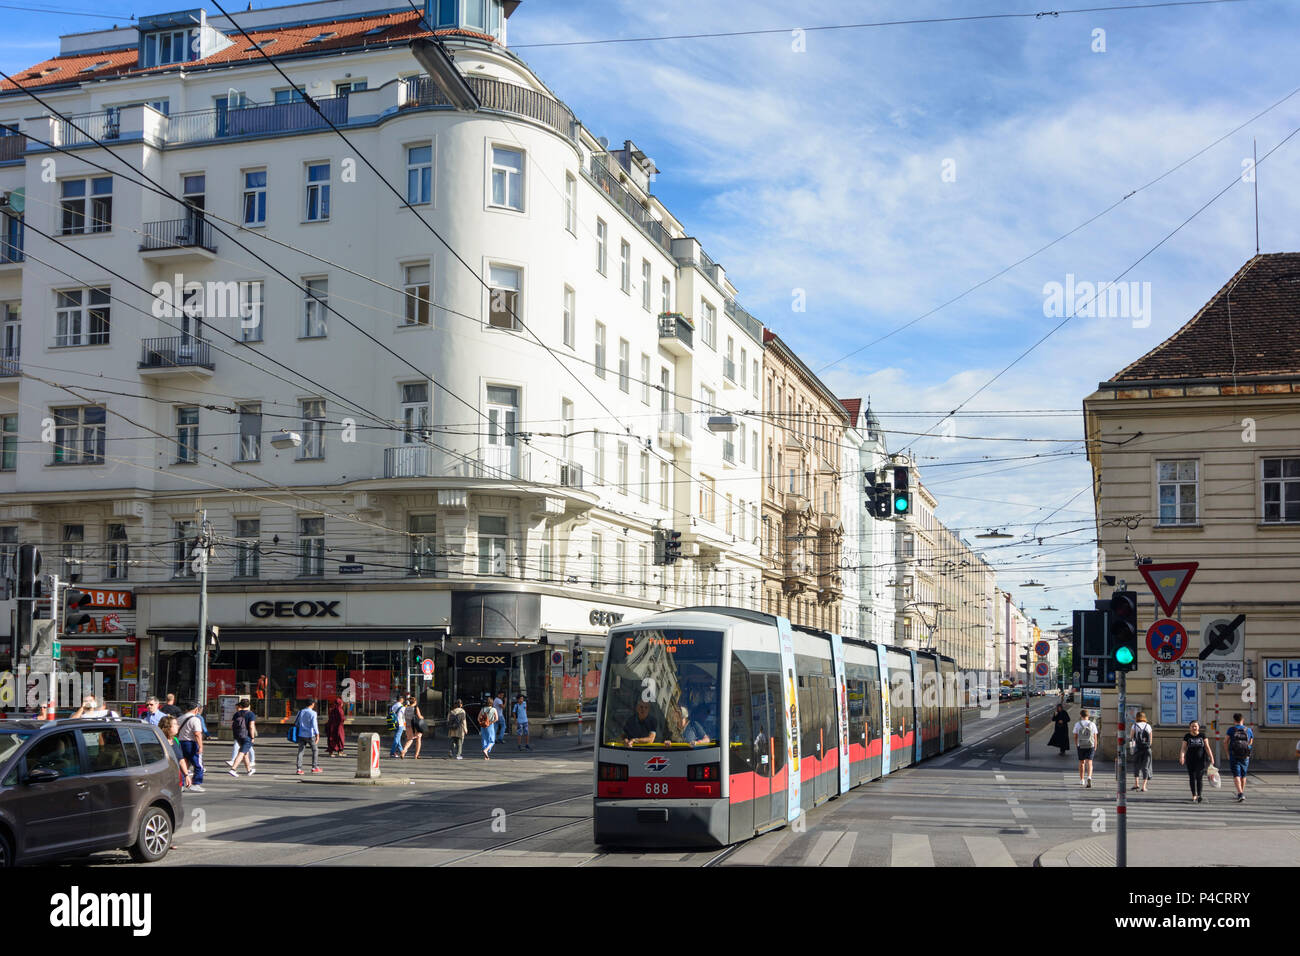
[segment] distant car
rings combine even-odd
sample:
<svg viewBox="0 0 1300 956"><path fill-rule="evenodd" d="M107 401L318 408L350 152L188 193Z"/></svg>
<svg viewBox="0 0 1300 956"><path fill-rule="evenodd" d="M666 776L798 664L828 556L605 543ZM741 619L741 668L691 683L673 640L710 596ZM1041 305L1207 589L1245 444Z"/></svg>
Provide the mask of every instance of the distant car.
<svg viewBox="0 0 1300 956"><path fill-rule="evenodd" d="M183 818L178 766L171 748L154 725L135 719L77 719L48 721L0 720L0 868L27 863L45 863L104 850L127 848L138 862L153 862L165 856L171 846L177 822Z"/></svg>

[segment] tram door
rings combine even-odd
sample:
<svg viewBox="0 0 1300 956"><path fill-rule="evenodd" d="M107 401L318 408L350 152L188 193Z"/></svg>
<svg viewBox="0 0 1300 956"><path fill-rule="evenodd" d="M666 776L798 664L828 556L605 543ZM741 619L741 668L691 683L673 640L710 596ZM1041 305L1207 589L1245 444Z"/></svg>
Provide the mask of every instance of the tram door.
<svg viewBox="0 0 1300 956"><path fill-rule="evenodd" d="M772 793L772 779L777 767L776 751L777 739L772 729L779 726L779 708L770 707L769 686L775 686L776 677L762 674L750 674L751 722L750 734L754 744L755 787L754 804L754 830L760 830L784 816L774 816Z"/></svg>
<svg viewBox="0 0 1300 956"><path fill-rule="evenodd" d="M813 685L814 713L816 721L816 739L818 763L818 770L815 780L815 801L819 803L830 798L833 792L838 793L838 775L833 770L833 763L838 753L838 735L836 727L838 721L830 719L835 712L835 705L832 679L824 676L811 678Z"/></svg>

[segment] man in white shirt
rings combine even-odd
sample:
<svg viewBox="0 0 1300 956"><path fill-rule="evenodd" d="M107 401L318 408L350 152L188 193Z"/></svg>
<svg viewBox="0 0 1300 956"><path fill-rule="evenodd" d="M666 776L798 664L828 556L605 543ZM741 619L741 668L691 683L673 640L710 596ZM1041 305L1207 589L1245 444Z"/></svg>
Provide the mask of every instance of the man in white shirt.
<svg viewBox="0 0 1300 956"><path fill-rule="evenodd" d="M71 716L75 718L79 717L96 719L103 718L119 719L119 714L100 705L93 693L92 695L84 695L81 707L76 710Z"/></svg>
<svg viewBox="0 0 1300 956"><path fill-rule="evenodd" d="M1097 744L1098 732L1097 726L1089 717L1087 709L1080 712L1080 720L1073 726L1073 731L1079 762L1080 785L1090 789L1092 785L1093 754Z"/></svg>

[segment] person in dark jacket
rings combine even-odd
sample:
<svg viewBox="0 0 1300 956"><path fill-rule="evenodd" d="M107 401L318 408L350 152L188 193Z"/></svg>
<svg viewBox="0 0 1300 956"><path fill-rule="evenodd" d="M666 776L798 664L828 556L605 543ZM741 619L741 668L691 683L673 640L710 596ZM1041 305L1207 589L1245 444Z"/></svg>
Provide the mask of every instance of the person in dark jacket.
<svg viewBox="0 0 1300 956"><path fill-rule="evenodd" d="M329 710L326 727L327 731L327 744L330 757L343 757L345 746L344 726L346 717L344 707L344 703L341 698L336 698Z"/></svg>
<svg viewBox="0 0 1300 956"><path fill-rule="evenodd" d="M1058 704L1052 719L1054 724L1054 729L1048 745L1059 748L1061 756L1065 756L1069 748L1069 737L1070 717L1063 705Z"/></svg>

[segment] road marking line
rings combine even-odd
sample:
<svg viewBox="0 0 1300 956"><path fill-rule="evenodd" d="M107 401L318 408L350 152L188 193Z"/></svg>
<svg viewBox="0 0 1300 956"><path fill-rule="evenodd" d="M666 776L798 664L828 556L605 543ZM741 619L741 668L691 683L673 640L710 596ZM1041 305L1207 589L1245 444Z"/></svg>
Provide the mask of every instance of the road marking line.
<svg viewBox="0 0 1300 956"><path fill-rule="evenodd" d="M1019 820L1023 820L1028 819L1028 815L1024 809L1018 806L1011 807L1011 815Z"/></svg>
<svg viewBox="0 0 1300 956"><path fill-rule="evenodd" d="M844 835L844 831L827 831L819 834L812 846L806 853L798 865L821 866L840 838Z"/></svg>
<svg viewBox="0 0 1300 956"><path fill-rule="evenodd" d="M858 836L857 832L850 831L844 834L822 865L832 867L850 867L851 856Z"/></svg>
<svg viewBox="0 0 1300 956"><path fill-rule="evenodd" d="M729 864L764 866L780 852L791 836L788 826L778 834L765 834L749 842L739 850L725 862Z"/></svg>
<svg viewBox="0 0 1300 956"><path fill-rule="evenodd" d="M1013 867L1017 865L1000 839L993 837L965 836L963 839L976 867Z"/></svg>
<svg viewBox="0 0 1300 956"><path fill-rule="evenodd" d="M935 865L929 837L921 834L910 834L894 833L892 839L890 867L934 867Z"/></svg>

